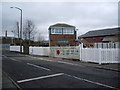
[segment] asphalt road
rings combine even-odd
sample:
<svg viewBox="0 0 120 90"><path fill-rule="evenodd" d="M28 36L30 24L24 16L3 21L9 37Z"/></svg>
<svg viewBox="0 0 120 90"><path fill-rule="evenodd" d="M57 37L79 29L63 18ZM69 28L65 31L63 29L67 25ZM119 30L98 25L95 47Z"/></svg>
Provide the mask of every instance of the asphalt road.
<svg viewBox="0 0 120 90"><path fill-rule="evenodd" d="M119 72L112 71L99 69L98 68L90 67L82 65L76 66L76 65L63 62L56 62L53 60L44 60L41 58L29 56L17 53L11 52L3 52L2 57L2 68L4 72L8 73L8 74L20 87L24 89L25 88L101 88L116 89L120 89L119 85L120 85L119 79L118 74L119 76Z"/></svg>

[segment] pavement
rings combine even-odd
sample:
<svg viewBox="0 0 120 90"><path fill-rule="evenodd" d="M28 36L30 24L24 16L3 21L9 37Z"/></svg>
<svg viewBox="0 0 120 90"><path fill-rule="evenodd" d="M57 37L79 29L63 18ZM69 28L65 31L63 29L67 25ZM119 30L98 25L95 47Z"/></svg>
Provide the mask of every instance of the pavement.
<svg viewBox="0 0 120 90"><path fill-rule="evenodd" d="M2 72L2 90L10 89L14 88L13 89L17 90L21 90L21 88L13 81L15 80L13 80L9 77L10 76L6 74L8 73Z"/></svg>
<svg viewBox="0 0 120 90"><path fill-rule="evenodd" d="M51 57L40 56L30 55L26 55L34 58L41 59L42 58L44 60L49 60L53 61L62 62L63 64L63 62L67 64L76 65L83 65L89 67L93 67L101 69L109 70L117 72L120 72L119 67L120 69L120 64L100 64L102 65L99 64L87 62L83 62L75 60L74 61L70 59L59 58ZM21 89L9 76L9 75L4 72L2 74L2 89L6 89L13 88L17 90L21 90Z"/></svg>

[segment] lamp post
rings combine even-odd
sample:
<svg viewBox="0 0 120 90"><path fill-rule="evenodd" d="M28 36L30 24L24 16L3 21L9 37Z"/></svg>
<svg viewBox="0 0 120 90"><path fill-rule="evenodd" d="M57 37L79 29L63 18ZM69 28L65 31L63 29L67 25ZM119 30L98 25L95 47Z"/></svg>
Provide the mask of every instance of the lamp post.
<svg viewBox="0 0 120 90"><path fill-rule="evenodd" d="M11 8L15 8L19 10L20 10L21 14L20 21L20 51L22 54L22 9L17 7L9 7Z"/></svg>

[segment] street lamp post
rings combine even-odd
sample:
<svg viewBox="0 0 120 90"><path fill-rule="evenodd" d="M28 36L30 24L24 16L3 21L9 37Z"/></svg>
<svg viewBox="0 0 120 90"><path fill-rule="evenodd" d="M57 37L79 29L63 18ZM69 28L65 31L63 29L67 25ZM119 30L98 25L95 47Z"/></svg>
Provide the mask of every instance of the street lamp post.
<svg viewBox="0 0 120 90"><path fill-rule="evenodd" d="M20 10L21 14L20 23L20 51L22 54L22 9L17 7L9 7L11 8L15 8L19 10Z"/></svg>

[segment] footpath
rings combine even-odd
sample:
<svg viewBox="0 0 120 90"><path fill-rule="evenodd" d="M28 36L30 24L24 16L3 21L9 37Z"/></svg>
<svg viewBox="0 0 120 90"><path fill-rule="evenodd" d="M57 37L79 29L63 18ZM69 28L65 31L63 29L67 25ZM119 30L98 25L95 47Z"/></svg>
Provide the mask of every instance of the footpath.
<svg viewBox="0 0 120 90"><path fill-rule="evenodd" d="M22 90L10 77L4 72L2 72L2 90L6 90L13 89L18 90Z"/></svg>

